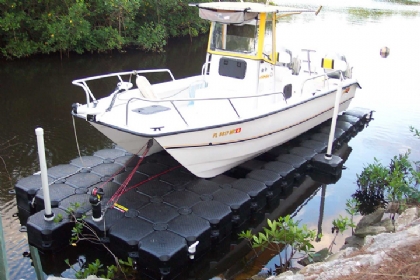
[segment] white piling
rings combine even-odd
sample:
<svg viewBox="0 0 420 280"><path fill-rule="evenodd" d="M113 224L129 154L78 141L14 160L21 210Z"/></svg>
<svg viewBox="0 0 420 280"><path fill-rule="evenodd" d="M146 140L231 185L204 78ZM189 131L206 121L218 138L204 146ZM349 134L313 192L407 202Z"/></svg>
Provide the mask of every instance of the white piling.
<svg viewBox="0 0 420 280"><path fill-rule="evenodd" d="M51 203L49 189L48 181L47 168L45 153L44 138L44 130L41 128L36 128L35 130L37 138L38 151L41 173L42 187L43 191L45 211L44 218L47 221L52 221L54 218L54 214L51 209Z"/></svg>
<svg viewBox="0 0 420 280"><path fill-rule="evenodd" d="M327 160L331 160L332 156L332 147L334 139L337 117L339 110L340 101L342 93L342 89L341 74L340 77L338 81L337 90L335 98L335 101L333 113L331 124L331 126L328 143L327 151L325 155L325 159Z"/></svg>

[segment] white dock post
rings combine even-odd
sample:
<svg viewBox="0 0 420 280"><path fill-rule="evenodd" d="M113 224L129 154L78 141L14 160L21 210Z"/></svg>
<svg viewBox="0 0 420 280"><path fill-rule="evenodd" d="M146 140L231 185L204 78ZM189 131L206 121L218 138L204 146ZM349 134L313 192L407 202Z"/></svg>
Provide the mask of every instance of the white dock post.
<svg viewBox="0 0 420 280"><path fill-rule="evenodd" d="M337 117L339 110L340 101L342 93L342 89L341 74L340 77L338 81L337 90L335 98L335 101L333 113L331 124L331 126L328 143L327 151L325 155L325 159L327 160L331 160L332 156L332 147L334 139Z"/></svg>
<svg viewBox="0 0 420 280"><path fill-rule="evenodd" d="M54 218L54 214L51 209L51 204L49 190L47 170L46 160L45 156L44 135L44 130L41 128L36 128L35 130L37 137L38 152L41 172L42 187L43 191L45 210L44 219L47 221L52 221Z"/></svg>

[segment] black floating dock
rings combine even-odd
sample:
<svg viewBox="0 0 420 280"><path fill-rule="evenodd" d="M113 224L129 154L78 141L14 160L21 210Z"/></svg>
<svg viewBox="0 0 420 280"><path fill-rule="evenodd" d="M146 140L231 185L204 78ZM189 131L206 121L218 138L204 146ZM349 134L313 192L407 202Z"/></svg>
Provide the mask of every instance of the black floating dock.
<svg viewBox="0 0 420 280"><path fill-rule="evenodd" d="M59 222L45 222L44 217L44 206L40 175L32 175L17 182L15 186L19 217L27 229L29 243L44 252L57 252L68 246L74 224L66 212L70 208L74 208L76 217L86 216L86 222L118 257L125 259L130 257L136 260L139 268L143 274L156 279L166 278L171 279L178 275L195 260L200 258L223 242L225 238L238 230L250 221L261 223L265 213L269 212L278 203L280 198L286 199L302 181L313 165L313 159L326 151L330 124L330 120L291 141L273 149L226 172L211 179L203 179L195 177L168 154L163 152L146 157L134 172L133 177L115 204L112 198L132 172L140 158L128 153L119 147L97 151L92 155L74 159L68 164L59 165L48 169L51 203L54 214L64 218ZM347 142L366 126L371 119L372 111L364 109L355 109L338 116L337 129L335 134L334 149ZM101 205L104 215L101 221L95 222L92 218L92 207L89 201L92 190L102 188L104 193ZM199 240L194 257L188 251L188 246Z"/></svg>

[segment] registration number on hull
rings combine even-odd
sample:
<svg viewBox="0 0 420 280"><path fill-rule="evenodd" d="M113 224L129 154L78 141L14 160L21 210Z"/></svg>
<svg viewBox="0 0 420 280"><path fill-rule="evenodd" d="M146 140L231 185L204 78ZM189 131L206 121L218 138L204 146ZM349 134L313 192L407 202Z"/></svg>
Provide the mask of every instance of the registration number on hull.
<svg viewBox="0 0 420 280"><path fill-rule="evenodd" d="M216 138L226 136L234 134L239 133L241 132L241 128L238 128L229 130L225 131L222 131L217 133L213 133L213 136L211 137Z"/></svg>

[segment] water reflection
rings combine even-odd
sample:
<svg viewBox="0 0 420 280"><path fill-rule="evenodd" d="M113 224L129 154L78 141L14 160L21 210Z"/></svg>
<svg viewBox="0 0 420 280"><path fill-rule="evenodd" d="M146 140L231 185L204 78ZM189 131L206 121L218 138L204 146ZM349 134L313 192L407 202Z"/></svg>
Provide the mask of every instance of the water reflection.
<svg viewBox="0 0 420 280"><path fill-rule="evenodd" d="M3 113L0 122L1 140L15 139L15 147L4 154L5 165L12 176L12 185L21 177L28 176L38 170L36 142L34 129L39 126L45 129L46 155L48 167L66 162L72 159L77 153L72 120L70 116L71 104L75 102L81 102L85 99L83 91L71 84L74 79L91 75L98 75L112 71L125 71L134 69L157 68L171 68L177 78L200 72L205 58L205 37L199 37L190 42L186 40L171 41L170 47L165 54L147 54L132 50L122 53L115 52L110 54L90 55L73 55L60 61L58 57L53 56L42 56L16 61L5 61L0 68L0 75L2 79L2 96L0 103ZM82 154L91 154L96 150L110 146L111 142L85 122L76 120L76 126ZM10 180L2 167L0 179L0 185L2 192L5 185L10 185ZM156 76L151 81L161 80L165 77ZM111 84L109 91L114 88L116 84Z"/></svg>

